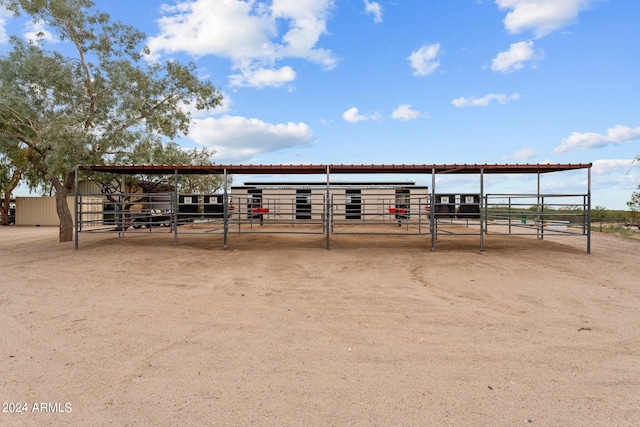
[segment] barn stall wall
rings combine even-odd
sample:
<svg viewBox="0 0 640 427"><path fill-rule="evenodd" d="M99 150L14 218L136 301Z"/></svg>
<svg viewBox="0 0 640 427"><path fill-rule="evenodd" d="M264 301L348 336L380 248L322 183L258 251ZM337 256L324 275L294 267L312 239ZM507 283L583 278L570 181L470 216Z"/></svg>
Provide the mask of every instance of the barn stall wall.
<svg viewBox="0 0 640 427"><path fill-rule="evenodd" d="M401 203L406 204L407 212L416 214L428 204L429 190L428 186L417 186L413 183L362 183L358 184L340 183L332 183L329 187L329 199L334 220L361 219L365 216L386 215L389 209ZM238 204L241 212L247 211L250 202L247 198L251 195L259 194L260 203L263 208L268 208L270 215L294 216L298 219L303 217L298 211L300 207L300 203L306 195L311 205L311 217L319 219L324 210L324 200L327 195L327 188L326 184L301 183L297 184L275 183L245 183L244 186L231 187L231 204ZM309 193L303 194L304 189Z"/></svg>

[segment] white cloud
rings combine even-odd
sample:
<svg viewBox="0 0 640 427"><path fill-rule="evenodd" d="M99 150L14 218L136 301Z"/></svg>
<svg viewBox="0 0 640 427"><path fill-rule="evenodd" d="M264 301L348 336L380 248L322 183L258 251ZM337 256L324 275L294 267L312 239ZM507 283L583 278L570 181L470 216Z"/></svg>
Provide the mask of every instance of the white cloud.
<svg viewBox="0 0 640 427"><path fill-rule="evenodd" d="M590 132L580 133L574 132L568 137L562 140L560 145L554 149L554 153L562 153L574 150L588 150L596 148L600 148L611 144L618 145L635 140L640 139L640 127L632 128L625 126L618 125L608 129L606 135Z"/></svg>
<svg viewBox="0 0 640 427"><path fill-rule="evenodd" d="M382 9L381 5L377 2L369 2L368 0L364 0L365 7L365 11L368 13L373 15L374 19L374 23L378 24L382 22Z"/></svg>
<svg viewBox="0 0 640 427"><path fill-rule="evenodd" d="M525 62L530 61L536 61L542 59L543 55L541 51L536 52L534 49L534 43L531 41L522 41L510 45L509 51L501 52L492 60L491 70L507 73L523 68Z"/></svg>
<svg viewBox="0 0 640 427"><path fill-rule="evenodd" d="M2 6L0 6L0 43L5 43L9 40L5 27L7 24L7 18L9 18L13 15Z"/></svg>
<svg viewBox="0 0 640 427"><path fill-rule="evenodd" d="M233 69L240 70L240 74L233 75L232 83L249 86L252 82L264 86L265 81L282 81L296 76L291 67L282 67L276 70L275 62L292 58L302 58L331 70L338 62L331 51L317 47L320 36L326 33L326 22L334 0L275 0L271 2L259 1L230 0L220 1L200 0L190 1L179 0L175 5L162 7L164 15L158 22L160 33L148 41L154 59L160 55L182 52L195 56L215 55L230 59ZM270 79L265 70L273 71ZM245 79L237 76L250 76Z"/></svg>
<svg viewBox="0 0 640 427"><path fill-rule="evenodd" d="M30 21L25 22L25 28L24 35L25 39L32 42L37 43L41 41L46 41L56 43L59 41L52 33L45 28L45 23L42 21L36 22Z"/></svg>
<svg viewBox="0 0 640 427"><path fill-rule="evenodd" d="M459 108L466 107L487 107L493 100L501 104L505 104L511 101L520 99L520 95L516 93L510 95L490 93L481 98L473 97L468 98L462 97L452 100L453 105Z"/></svg>
<svg viewBox="0 0 640 427"><path fill-rule="evenodd" d="M232 86L247 86L259 88L270 87L280 87L295 80L296 74L294 70L289 66L285 66L279 69L267 69L263 68L251 70L245 70L239 74L230 75L230 82Z"/></svg>
<svg viewBox="0 0 640 427"><path fill-rule="evenodd" d="M341 117L346 121L350 122L351 123L357 123L357 122L366 120L366 117L358 114L358 108L354 107L352 107L344 112Z"/></svg>
<svg viewBox="0 0 640 427"><path fill-rule="evenodd" d="M603 159L592 162L592 188L602 190L599 198L594 195L594 199L598 199L594 204L601 205L614 205L619 204L619 209L626 209L625 203L630 197L632 192L637 189L638 183L640 180L640 163L632 159Z"/></svg>
<svg viewBox="0 0 640 427"><path fill-rule="evenodd" d="M216 160L222 162L236 162L248 160L259 154L279 151L290 148L307 146L313 141L313 133L308 125L304 123L271 124L257 119L250 119L245 117L225 115L220 118L195 119L194 124L189 133L189 137L199 144L212 148L217 151Z"/></svg>
<svg viewBox="0 0 640 427"><path fill-rule="evenodd" d="M221 105L216 106L216 108L209 110L198 110L193 103L189 104L185 104L182 102L179 104L181 109L185 112L189 114L193 119L200 118L204 118L209 117L215 115L220 115L229 113L234 102L230 95L224 92L221 92L223 97Z"/></svg>
<svg viewBox="0 0 640 427"><path fill-rule="evenodd" d="M302 58L322 65L328 69L335 67L336 61L331 52L325 49L315 48L320 36L326 33L326 22L329 17L329 12L334 6L333 0L273 0L271 8L273 18L286 21L289 25L289 30L282 38L282 43L278 44L275 59L279 59L287 57Z"/></svg>
<svg viewBox="0 0 640 427"><path fill-rule="evenodd" d="M352 123L356 123L361 121L372 120L378 120L382 117L378 113L374 113L369 115L363 115L359 114L359 108L353 107L343 112L342 118L346 121Z"/></svg>
<svg viewBox="0 0 640 427"><path fill-rule="evenodd" d="M592 163L592 173L595 175L606 175L611 173L628 172L633 168L640 169L640 163L632 159L604 159L600 160L597 160Z"/></svg>
<svg viewBox="0 0 640 427"><path fill-rule="evenodd" d="M433 43L435 44L425 45L416 51L412 52L408 59L413 69L413 74L417 76L424 76L433 73L438 68L440 64L437 58L440 52L440 43Z"/></svg>
<svg viewBox="0 0 640 427"><path fill-rule="evenodd" d="M495 1L499 8L509 10L504 20L504 25L508 32L516 34L529 30L533 31L534 35L538 38L542 37L556 30L566 26L574 22L581 11L585 10L592 4L601 0L497 0Z"/></svg>
<svg viewBox="0 0 640 427"><path fill-rule="evenodd" d="M407 104L402 104L396 108L393 112L391 117L395 119L401 119L407 121L416 119L420 117L421 113L417 111L411 109L411 105Z"/></svg>
<svg viewBox="0 0 640 427"><path fill-rule="evenodd" d="M515 152L512 157L516 160L528 160L536 156L537 154L536 150L533 148L525 148Z"/></svg>

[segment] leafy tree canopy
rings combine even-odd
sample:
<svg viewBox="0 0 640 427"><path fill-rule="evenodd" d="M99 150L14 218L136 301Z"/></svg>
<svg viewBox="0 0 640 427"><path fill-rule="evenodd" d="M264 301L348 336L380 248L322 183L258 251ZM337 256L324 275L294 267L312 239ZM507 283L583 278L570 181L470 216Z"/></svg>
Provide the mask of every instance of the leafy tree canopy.
<svg viewBox="0 0 640 427"><path fill-rule="evenodd" d="M43 40L34 43L11 36L11 50L8 55L0 57L0 150L11 143L22 149L21 153L38 173L37 177L30 177L30 184L48 184L54 187L57 197L64 198L73 187L73 170L77 164L98 164L113 160L114 153L141 151L145 146L156 147L188 131L191 117L188 109L211 109L221 104L223 96L210 82L199 80L194 63L184 65L174 61L161 63L145 61L145 56L150 53L145 45L145 35L133 27L111 20L109 15L96 10L91 0L0 0L0 4L17 15L27 14L37 22L44 22L62 42L54 45L58 50L45 49ZM59 199L58 212L61 222L61 241L72 240L71 214Z"/></svg>
<svg viewBox="0 0 640 427"><path fill-rule="evenodd" d="M212 164L211 159L215 151L207 148L186 150L174 142L165 143L145 141L135 145L131 151L114 154L112 164L152 164L203 165ZM178 190L183 193L214 193L219 192L223 185L223 179L218 175L178 175ZM113 174L96 174L93 179L98 183L105 193L112 193L120 191L120 176ZM174 177L152 175L126 176L125 183L130 186L134 186L139 180L150 183L166 183L174 186ZM228 177L227 184L231 184L232 178Z"/></svg>
<svg viewBox="0 0 640 427"><path fill-rule="evenodd" d="M627 202L627 206L633 211L640 212L640 185L639 185L636 191L633 192L630 200Z"/></svg>

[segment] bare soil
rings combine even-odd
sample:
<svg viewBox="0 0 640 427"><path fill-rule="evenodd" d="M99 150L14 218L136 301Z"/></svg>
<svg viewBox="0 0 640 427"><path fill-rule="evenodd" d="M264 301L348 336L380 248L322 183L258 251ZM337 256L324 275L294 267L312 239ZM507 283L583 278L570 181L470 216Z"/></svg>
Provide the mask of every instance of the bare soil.
<svg viewBox="0 0 640 427"><path fill-rule="evenodd" d="M593 233L591 256L586 253L585 238L539 239L534 237L486 236L484 252L479 250L478 236L440 236L433 252L429 236L334 236L329 251L322 235L232 235L225 251L220 235L180 235L177 248L170 233L143 233L122 237L112 234L81 234L78 252L71 243L57 243L57 228L0 227L0 426L65 425L265 425L272 426L331 425L341 426L398 425L553 425L630 426L640 424L640 240Z"/></svg>

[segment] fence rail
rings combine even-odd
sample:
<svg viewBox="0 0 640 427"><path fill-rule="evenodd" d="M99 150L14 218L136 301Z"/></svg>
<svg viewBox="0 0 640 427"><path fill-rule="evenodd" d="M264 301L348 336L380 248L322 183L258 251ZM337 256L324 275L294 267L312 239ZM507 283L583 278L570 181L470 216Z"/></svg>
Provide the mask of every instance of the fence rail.
<svg viewBox="0 0 640 427"><path fill-rule="evenodd" d="M154 193L76 194L76 234L85 232L104 233L115 232L122 236L127 233L173 232L176 246L178 234L224 234L226 243L227 235L249 233L326 234L329 249L329 235L350 234L431 235L433 249L438 236L478 235L483 249L483 235L535 235L542 240L546 236L586 236L588 249L591 223L589 195L580 194L435 194L418 196L406 194L333 194L328 198L323 194L310 194L276 197L259 195L235 196L224 194L181 194L169 193Z"/></svg>
<svg viewBox="0 0 640 427"><path fill-rule="evenodd" d="M588 199L587 195L549 194L532 195L528 194L487 194L485 198L485 229L487 234L500 234L523 235L531 234L532 230L542 239L544 235L571 236L586 236L590 228L590 216Z"/></svg>

